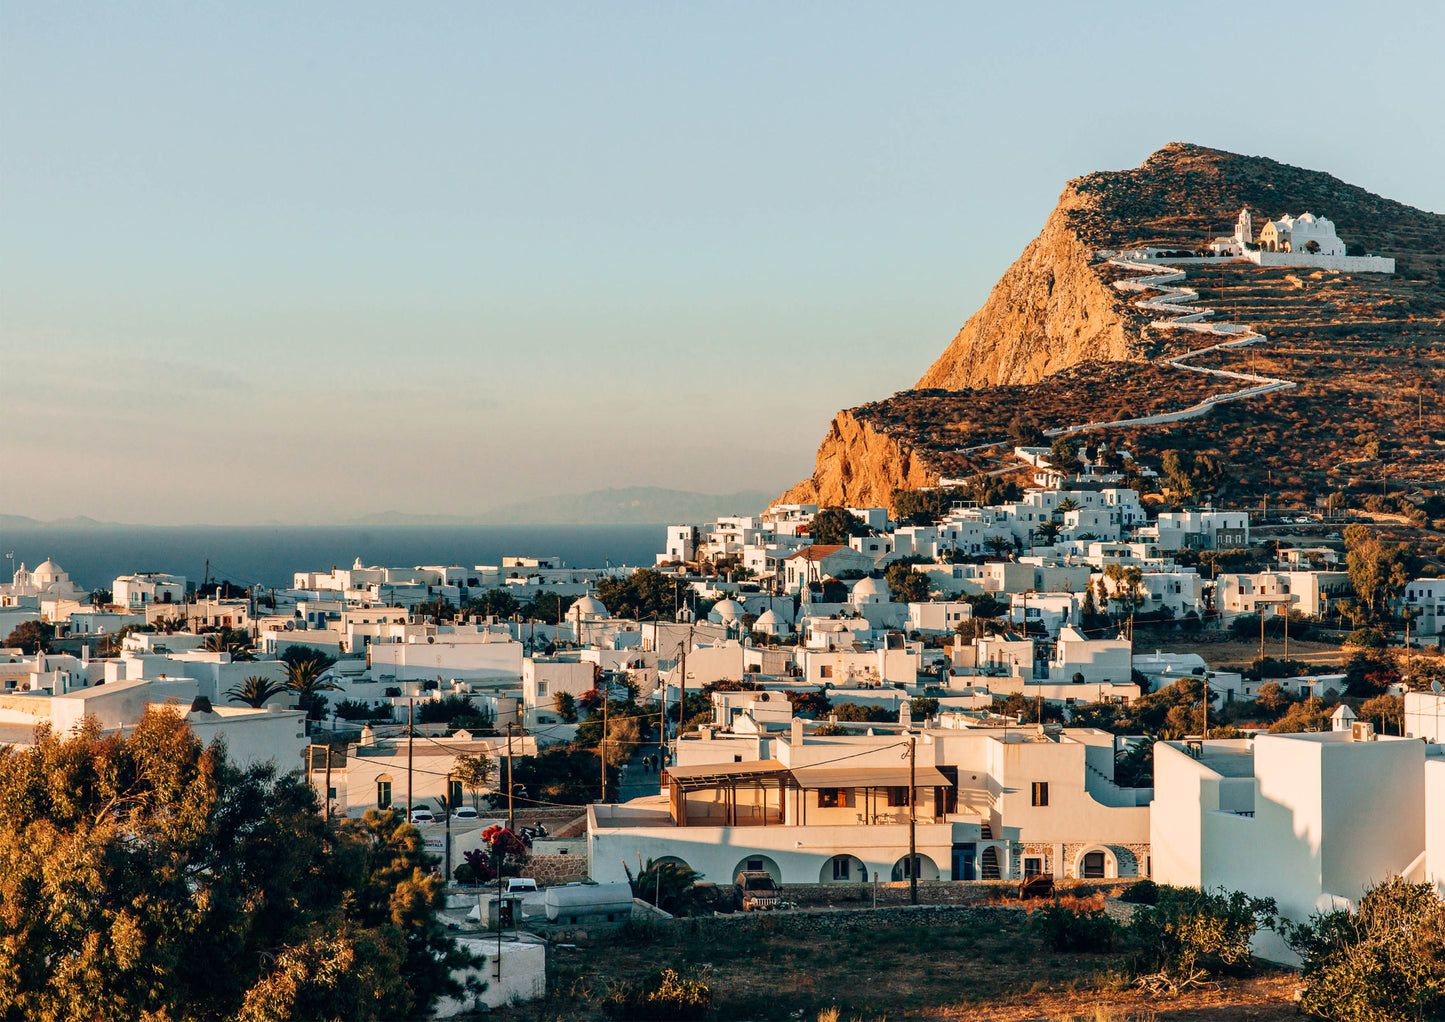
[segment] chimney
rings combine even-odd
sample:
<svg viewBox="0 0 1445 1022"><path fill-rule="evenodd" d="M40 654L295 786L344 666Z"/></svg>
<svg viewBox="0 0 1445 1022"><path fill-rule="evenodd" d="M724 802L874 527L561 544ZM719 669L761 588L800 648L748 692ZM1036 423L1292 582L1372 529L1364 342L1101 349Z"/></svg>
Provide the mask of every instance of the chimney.
<svg viewBox="0 0 1445 1022"><path fill-rule="evenodd" d="M803 741L803 723L802 719L795 716L792 720L791 727L790 744L801 745Z"/></svg>

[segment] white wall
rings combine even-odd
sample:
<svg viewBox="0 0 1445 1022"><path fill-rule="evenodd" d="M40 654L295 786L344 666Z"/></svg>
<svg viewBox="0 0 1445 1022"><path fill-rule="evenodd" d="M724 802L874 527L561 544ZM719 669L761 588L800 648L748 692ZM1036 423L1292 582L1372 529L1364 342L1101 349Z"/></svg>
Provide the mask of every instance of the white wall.
<svg viewBox="0 0 1445 1022"><path fill-rule="evenodd" d="M589 857L592 879L601 882L625 881L624 860L635 872L639 853L644 863L649 858L676 857L703 873L706 880L727 886L748 857L762 855L777 866L781 883L819 883L825 865L836 855L849 855L863 862L870 873L877 872L881 880L891 880L894 866L909 853L908 825L693 827L673 827L664 809L654 825L615 826L609 821L616 808L596 805L589 807ZM954 824L917 824L917 853L931 861L941 877L951 876ZM930 877L928 863L923 863L922 878ZM600 817L605 825L599 828L594 821ZM626 819L618 812L618 824Z"/></svg>
<svg viewBox="0 0 1445 1022"><path fill-rule="evenodd" d="M1445 758L1431 757L1426 760L1424 768L1425 779L1426 879L1436 884L1437 891L1445 898Z"/></svg>

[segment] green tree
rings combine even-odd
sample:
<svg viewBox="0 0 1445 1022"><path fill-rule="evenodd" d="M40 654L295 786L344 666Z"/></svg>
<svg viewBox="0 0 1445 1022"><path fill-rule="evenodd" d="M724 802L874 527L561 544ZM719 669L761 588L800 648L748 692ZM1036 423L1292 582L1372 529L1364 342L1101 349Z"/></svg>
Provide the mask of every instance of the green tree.
<svg viewBox="0 0 1445 1022"><path fill-rule="evenodd" d="M1001 557L1006 556L1013 548L1013 544L1006 538L999 536L990 536L985 540L985 544L993 555Z"/></svg>
<svg viewBox="0 0 1445 1022"><path fill-rule="evenodd" d="M1015 414L1009 425L1009 436L1015 446L1028 447L1037 447L1043 445L1045 441L1045 435L1035 422L1032 417L1022 412Z"/></svg>
<svg viewBox="0 0 1445 1022"><path fill-rule="evenodd" d="M1166 450L1161 454L1161 467L1175 489L1188 499L1193 499L1218 489L1227 477L1226 466L1218 459L1204 455L1194 455L1188 451Z"/></svg>
<svg viewBox="0 0 1445 1022"><path fill-rule="evenodd" d="M1141 970L1154 970L1169 983L1194 982L1225 970L1242 971L1252 966L1251 940L1259 930L1277 927L1277 909L1273 899L1255 899L1241 892L1205 891L1160 886L1157 905L1137 910L1129 929L1138 949L1138 964Z"/></svg>
<svg viewBox="0 0 1445 1022"><path fill-rule="evenodd" d="M560 718L567 723L575 723L578 715L576 700L573 693L562 691L556 693L554 697L554 706Z"/></svg>
<svg viewBox="0 0 1445 1022"><path fill-rule="evenodd" d="M1051 444L1049 460L1050 466L1059 471L1066 474L1071 474L1079 472L1083 466L1078 456L1075 444L1067 438L1062 436L1054 439Z"/></svg>
<svg viewBox="0 0 1445 1022"><path fill-rule="evenodd" d="M574 596L564 596L545 590L539 590L534 596L526 612L526 617L548 624L559 624L568 607L578 598Z"/></svg>
<svg viewBox="0 0 1445 1022"><path fill-rule="evenodd" d="M928 577L914 570L911 565L895 563L888 567L885 577L893 599L898 602L907 603L928 601L930 594L930 581Z"/></svg>
<svg viewBox="0 0 1445 1022"><path fill-rule="evenodd" d="M228 654L233 662L247 662L255 660L254 651L249 637L245 632L223 627L207 634L204 643L204 649L208 652Z"/></svg>
<svg viewBox="0 0 1445 1022"><path fill-rule="evenodd" d="M494 616L500 620L510 619L521 611L521 604L512 593L502 588L493 588L467 601L466 608L469 612L483 617Z"/></svg>
<svg viewBox="0 0 1445 1022"><path fill-rule="evenodd" d="M120 1020L150 1018L174 1022L235 1017L252 1005L250 1018L292 1019L312 1008L312 982L326 988L330 980L294 969L295 956L350 960L349 981L356 986L318 1017L373 1019L424 1016L439 994L462 994L450 971L473 960L448 938L436 918L441 886L425 876L428 863L416 830L391 813L327 826L311 786L297 773L278 775L270 765L241 770L228 762L220 742L205 750L174 708L151 708L128 735L103 735L93 719L67 737L41 727L31 747L0 750L0 893L6 939L0 942L0 1015L7 1018Z"/></svg>
<svg viewBox="0 0 1445 1022"><path fill-rule="evenodd" d="M940 704L938 698L926 697L915 697L910 700L910 714L913 719L920 720L935 716L938 712Z"/></svg>
<svg viewBox="0 0 1445 1022"><path fill-rule="evenodd" d="M867 705L851 702L844 702L834 707L832 711L839 721L858 723L897 721L897 713L882 706L874 705Z"/></svg>
<svg viewBox="0 0 1445 1022"><path fill-rule="evenodd" d="M317 651L294 646L287 649L282 658L286 665L286 677L285 686L295 694L297 706L307 711L308 719L316 720L321 718L325 710L326 701L321 692L340 688L336 684L322 679L321 675L335 663L334 659Z"/></svg>
<svg viewBox="0 0 1445 1022"><path fill-rule="evenodd" d="M703 878L703 874L683 864L668 860L659 861L649 858L644 866L639 852L638 863L639 869L635 875L624 859L624 869L634 896L667 911L676 907L683 893L695 883Z"/></svg>
<svg viewBox="0 0 1445 1022"><path fill-rule="evenodd" d="M1383 734L1403 734L1403 722L1404 700L1399 696L1383 694L1366 700L1361 705L1357 715L1358 719L1373 724L1377 732Z"/></svg>
<svg viewBox="0 0 1445 1022"><path fill-rule="evenodd" d="M26 655L33 655L39 652L49 652L55 635L55 628L53 624L36 620L22 622L13 629L6 640L5 646L22 649Z"/></svg>
<svg viewBox="0 0 1445 1022"><path fill-rule="evenodd" d="M921 490L895 490L891 502L892 517L901 525L931 525L946 516L955 502L972 499L967 487L949 487Z"/></svg>
<svg viewBox="0 0 1445 1022"><path fill-rule="evenodd" d="M240 683L227 690L228 702L240 702L257 709L263 708L266 702L274 696L288 690L288 686L269 677L261 675L253 675L247 677Z"/></svg>
<svg viewBox="0 0 1445 1022"><path fill-rule="evenodd" d="M792 706L794 715L806 718L821 719L826 718L832 711L832 705L825 693L814 690L785 690L784 694Z"/></svg>
<svg viewBox="0 0 1445 1022"><path fill-rule="evenodd" d="M482 792L486 789L493 769L492 759L485 753L459 755L455 758L452 773L468 792L475 808L479 810Z"/></svg>
<svg viewBox="0 0 1445 1022"><path fill-rule="evenodd" d="M813 517L807 530L814 545L846 545L852 537L870 535L870 530L863 521L841 506L831 506L820 509Z"/></svg>
<svg viewBox="0 0 1445 1022"><path fill-rule="evenodd" d="M1051 518L1038 524L1035 528L1035 536L1038 543L1046 546L1053 545L1057 540L1062 528L1061 524Z"/></svg>
<svg viewBox="0 0 1445 1022"><path fill-rule="evenodd" d="M1286 939L1302 959L1304 990L1298 1007L1318 1017L1345 1022L1377 1022L1381 1020L1420 1020L1445 1018L1445 906L1430 884L1412 884L1395 876L1366 891L1356 913L1344 909L1320 914L1286 931Z"/></svg>
<svg viewBox="0 0 1445 1022"><path fill-rule="evenodd" d="M513 782L518 788L517 794L525 799L524 804L560 805L581 808L597 800L599 780L599 764L595 752L568 744L549 747L535 756L519 757L513 761ZM616 768L608 767L608 788L615 791L617 783ZM505 801L505 766L502 766L502 797Z"/></svg>
<svg viewBox="0 0 1445 1022"><path fill-rule="evenodd" d="M624 577L604 577L598 582L597 597L614 617L642 619L656 617L671 620L677 598L677 583L673 577L652 569L640 569Z"/></svg>

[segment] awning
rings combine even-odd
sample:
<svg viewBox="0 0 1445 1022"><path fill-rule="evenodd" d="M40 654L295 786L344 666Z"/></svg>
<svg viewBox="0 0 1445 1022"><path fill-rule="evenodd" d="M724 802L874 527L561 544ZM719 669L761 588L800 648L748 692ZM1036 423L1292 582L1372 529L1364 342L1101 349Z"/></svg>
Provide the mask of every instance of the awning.
<svg viewBox="0 0 1445 1022"><path fill-rule="evenodd" d="M705 764L666 767L664 772L667 780L676 783L685 790L725 783L745 783L779 779L787 776L786 767L779 761L771 759L760 761Z"/></svg>
<svg viewBox="0 0 1445 1022"><path fill-rule="evenodd" d="M857 766L842 768L818 767L793 769L792 773L798 784L804 789L831 788L894 787L907 787L910 783L910 770L907 766L884 768ZM919 787L953 786L953 782L936 767L922 765L915 770L914 783Z"/></svg>

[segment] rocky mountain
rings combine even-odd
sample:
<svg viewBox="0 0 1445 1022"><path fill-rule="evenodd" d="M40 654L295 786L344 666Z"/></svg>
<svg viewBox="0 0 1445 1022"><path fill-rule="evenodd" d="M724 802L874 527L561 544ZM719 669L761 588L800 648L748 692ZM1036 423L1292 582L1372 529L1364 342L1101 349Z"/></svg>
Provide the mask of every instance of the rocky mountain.
<svg viewBox="0 0 1445 1022"><path fill-rule="evenodd" d="M1166 360L1206 343L1182 332L1155 330L1134 303L1141 296L1114 288L1115 282L1135 275L1102 259L1099 251L1148 246L1201 250L1214 236L1229 235L1240 208L1249 208L1257 231L1267 220L1308 211L1334 220L1339 236L1355 250L1394 257L1397 271L1388 275L1261 267L1243 261L1187 266L1188 282L1219 320L1247 324L1266 336L1260 345L1206 356L1216 370L1276 371L1296 386L1255 402L1236 401L1171 427L1091 431L1086 439L1206 452L1244 460L1233 482L1248 493L1263 465L1239 439L1286 431L1292 443L1269 450L1279 471L1262 468L1257 483L1277 487L1282 476L1300 496L1348 487L1351 480L1382 472L1424 485L1445 478L1445 436L1430 417L1445 379L1445 217L1386 199L1320 171L1174 142L1134 169L1085 175L1070 182L1039 233L912 391L837 414L818 451L814 473L779 498L788 502L887 504L895 490L935 484L940 476L1007 469L997 454L972 449L1003 438L1012 416L1022 413L1047 428L1111 420L1096 409L1107 402L1114 419L1181 409L1200 399L1200 373L1170 367ZM1412 420L1402 414L1393 389L1413 387ZM1380 449L1354 438L1377 433L1389 455L1357 457Z"/></svg>

